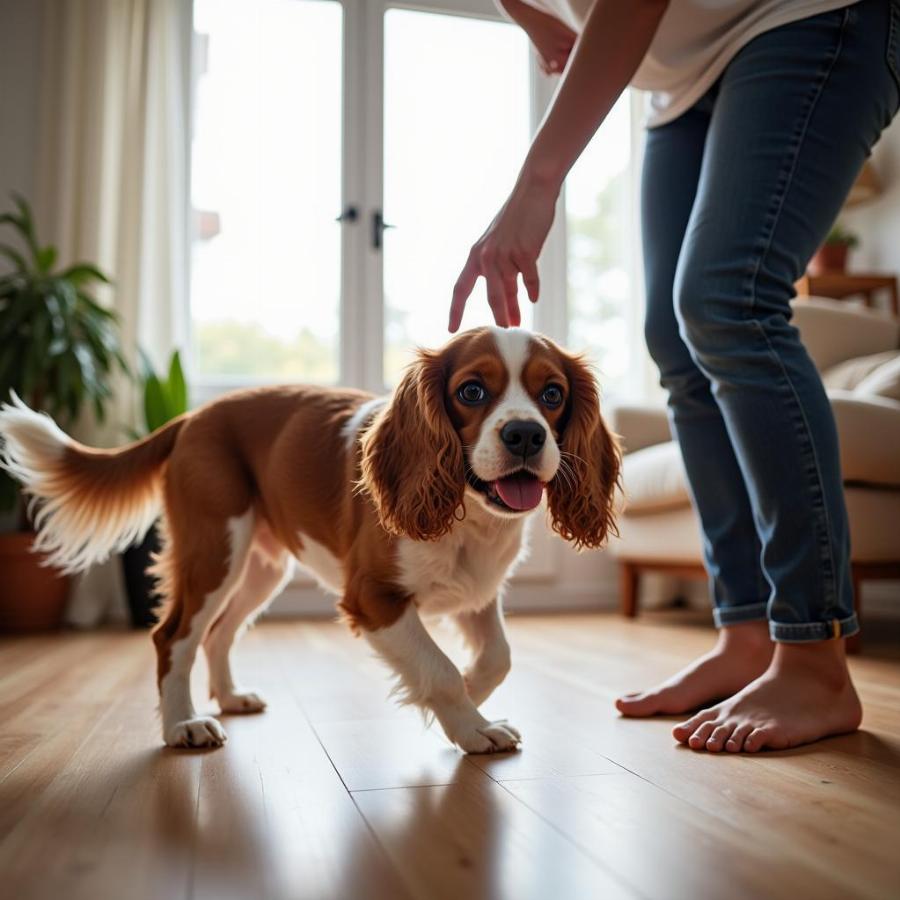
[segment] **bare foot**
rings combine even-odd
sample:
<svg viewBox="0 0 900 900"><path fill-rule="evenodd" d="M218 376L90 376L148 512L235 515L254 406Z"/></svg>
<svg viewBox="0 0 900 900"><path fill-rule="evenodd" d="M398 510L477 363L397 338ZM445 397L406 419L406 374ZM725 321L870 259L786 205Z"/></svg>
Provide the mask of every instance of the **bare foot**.
<svg viewBox="0 0 900 900"><path fill-rule="evenodd" d="M769 636L767 623L762 620L724 627L720 630L716 646L710 651L660 685L645 692L628 694L616 700L616 707L625 716L638 717L689 712L717 700L731 696L765 672L772 658L774 646Z"/></svg>
<svg viewBox="0 0 900 900"><path fill-rule="evenodd" d="M771 665L764 674L726 701L699 713L673 729L675 739L697 750L740 752L755 752L764 748L785 749L812 742L828 736L852 732L859 727L862 716L860 701L851 681L844 654L844 640L777 645Z"/></svg>

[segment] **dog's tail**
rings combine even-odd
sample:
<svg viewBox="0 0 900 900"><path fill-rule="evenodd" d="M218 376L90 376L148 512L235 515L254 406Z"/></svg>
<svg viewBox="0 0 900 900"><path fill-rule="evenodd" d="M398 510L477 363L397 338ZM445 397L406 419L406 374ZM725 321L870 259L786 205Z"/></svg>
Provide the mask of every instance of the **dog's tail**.
<svg viewBox="0 0 900 900"><path fill-rule="evenodd" d="M116 450L95 450L80 444L64 433L47 415L33 411L13 394L11 403L0 406L0 465L21 482L30 498L29 511L38 536L33 549L47 554L47 563L68 572L77 572L142 538L159 514L162 468L187 417L173 420L146 438Z"/></svg>

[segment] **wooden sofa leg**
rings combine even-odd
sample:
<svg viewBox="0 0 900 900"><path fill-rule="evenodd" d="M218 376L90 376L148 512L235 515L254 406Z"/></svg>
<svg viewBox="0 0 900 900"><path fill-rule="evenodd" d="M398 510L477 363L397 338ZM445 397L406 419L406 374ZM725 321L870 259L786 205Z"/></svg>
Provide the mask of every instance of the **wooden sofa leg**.
<svg viewBox="0 0 900 900"><path fill-rule="evenodd" d="M636 617L638 610L639 568L632 562L622 561L620 565L620 592L621 612L627 619Z"/></svg>

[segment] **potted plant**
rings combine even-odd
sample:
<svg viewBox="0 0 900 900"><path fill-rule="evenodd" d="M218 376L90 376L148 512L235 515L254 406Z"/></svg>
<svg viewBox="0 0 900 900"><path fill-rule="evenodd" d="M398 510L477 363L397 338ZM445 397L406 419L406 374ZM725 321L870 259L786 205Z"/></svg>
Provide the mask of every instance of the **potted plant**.
<svg viewBox="0 0 900 900"><path fill-rule="evenodd" d="M101 422L111 393L110 376L115 369L129 372L120 349L118 319L114 313L98 304L91 293L93 284L110 282L96 266L82 262L56 271L57 249L38 242L29 205L19 196L13 194L15 210L0 215L0 225L9 225L20 238L21 248L0 242L0 253L13 269L0 277L0 402L8 400L13 391L34 409L49 412L64 428L72 425L86 407L90 407ZM31 630L55 627L61 623L70 580L42 564L44 557L31 551L33 537L26 505L22 501L17 483L4 471L0 470L0 510L17 510L15 531L0 535L0 630Z"/></svg>
<svg viewBox="0 0 900 900"><path fill-rule="evenodd" d="M171 420L187 412L189 406L187 389L179 353L176 349L171 358L166 376L157 375L149 358L142 353L142 370L144 433L136 432L131 436L137 439L158 429ZM147 533L143 541L132 546L122 554L127 597L133 627L149 627L156 623L155 608L158 600L153 577L147 573L147 569L160 549L160 538L155 524Z"/></svg>
<svg viewBox="0 0 900 900"><path fill-rule="evenodd" d="M856 248L859 243L858 237L839 225L835 225L826 237L823 244L810 261L809 268L810 273L814 275L820 275L827 272L838 273L844 273L846 269L847 257L850 250Z"/></svg>

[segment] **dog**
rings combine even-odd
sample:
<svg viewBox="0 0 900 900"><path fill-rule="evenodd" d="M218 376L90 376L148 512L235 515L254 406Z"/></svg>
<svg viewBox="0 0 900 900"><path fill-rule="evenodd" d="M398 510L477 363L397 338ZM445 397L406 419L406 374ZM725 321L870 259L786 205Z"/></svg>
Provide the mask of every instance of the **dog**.
<svg viewBox="0 0 900 900"><path fill-rule="evenodd" d="M305 386L271 387L234 392L170 422L146 438L117 450L90 449L69 438L48 416L32 411L16 397L0 409L3 465L29 493L38 551L45 553L49 564L74 573L141 538L162 513L163 548L152 568L164 606L154 632L163 741L174 748L221 746L227 738L219 719L196 714L190 692L190 672L201 644L208 658L211 693L224 713L253 713L266 708L262 697L235 684L229 652L241 632L286 585L295 559L338 595L341 614L393 669L401 702L417 705L439 722L450 741L469 754L516 749L521 734L504 720L490 722L477 710L510 671L510 651L504 629L501 600L505 581L522 553L524 522L545 496L552 529L578 547L599 548L615 525L613 505L620 467L620 448L601 418L597 386L587 364L542 336L519 329L479 328L459 334L438 351L420 350L390 398L377 398L358 390ZM452 616L473 655L463 675L429 636L421 619L433 615Z"/></svg>

